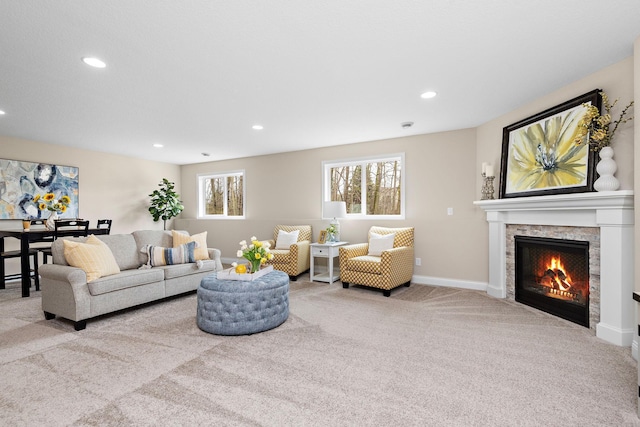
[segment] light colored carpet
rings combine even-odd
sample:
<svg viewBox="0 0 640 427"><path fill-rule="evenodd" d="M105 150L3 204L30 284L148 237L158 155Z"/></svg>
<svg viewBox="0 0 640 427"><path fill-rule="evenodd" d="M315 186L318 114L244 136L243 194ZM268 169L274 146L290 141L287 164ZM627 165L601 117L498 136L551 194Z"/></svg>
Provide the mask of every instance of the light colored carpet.
<svg viewBox="0 0 640 427"><path fill-rule="evenodd" d="M338 426L343 425L410 426L638 426L636 362L630 357L630 349L613 346L596 338L590 330L510 301L494 299L481 292L415 285L397 290L387 299L378 292L358 287L343 290L340 284L310 283L303 280L290 285L290 318L277 329L249 336L223 337L201 332L195 324L196 298L194 294L89 321L86 331L75 332L70 321L43 319L39 293L27 299L20 298L18 288L0 291L0 425L15 426L170 426L176 425L230 426Z"/></svg>

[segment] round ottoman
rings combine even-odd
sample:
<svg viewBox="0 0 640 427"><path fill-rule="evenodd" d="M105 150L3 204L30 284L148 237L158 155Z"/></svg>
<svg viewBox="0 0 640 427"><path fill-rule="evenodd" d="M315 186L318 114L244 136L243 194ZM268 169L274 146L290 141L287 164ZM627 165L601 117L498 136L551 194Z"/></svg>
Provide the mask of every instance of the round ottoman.
<svg viewBox="0 0 640 427"><path fill-rule="evenodd" d="M288 318L289 310L289 276L283 272L275 270L253 281L219 280L216 273L208 275L202 279L197 291L197 324L200 329L207 332L220 335L240 335L251 334L271 329L280 325Z"/></svg>

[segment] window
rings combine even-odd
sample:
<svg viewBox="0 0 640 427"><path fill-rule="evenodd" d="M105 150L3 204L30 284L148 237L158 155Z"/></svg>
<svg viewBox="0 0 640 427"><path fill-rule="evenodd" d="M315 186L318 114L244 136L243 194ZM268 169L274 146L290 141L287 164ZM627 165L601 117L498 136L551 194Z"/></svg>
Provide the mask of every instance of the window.
<svg viewBox="0 0 640 427"><path fill-rule="evenodd" d="M198 218L244 218L244 171L236 171L227 173L200 175L198 177Z"/></svg>
<svg viewBox="0 0 640 427"><path fill-rule="evenodd" d="M396 219L404 219L404 184L402 178L402 167L404 163L404 154L396 154L388 156L338 161L331 161L323 162L323 196L325 201L346 201L348 217L370 217Z"/></svg>

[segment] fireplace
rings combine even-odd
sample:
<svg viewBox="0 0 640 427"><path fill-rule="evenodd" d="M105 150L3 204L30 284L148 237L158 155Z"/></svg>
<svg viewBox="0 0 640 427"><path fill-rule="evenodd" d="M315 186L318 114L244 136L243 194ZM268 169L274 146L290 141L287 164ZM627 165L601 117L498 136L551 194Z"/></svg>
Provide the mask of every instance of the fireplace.
<svg viewBox="0 0 640 427"><path fill-rule="evenodd" d="M629 296L633 294L634 286L634 208L634 196L631 190L563 194L477 201L473 203L484 210L489 224L489 280L486 293L498 298L515 298L515 265L510 260L515 257L514 240L509 238L510 234L573 240L589 241L589 295L590 329L594 330L597 337L620 346L631 346L633 341L637 353L637 343L633 340L637 329L634 301Z"/></svg>
<svg viewBox="0 0 640 427"><path fill-rule="evenodd" d="M589 241L583 241L525 236L515 236L515 300L522 303L589 328Z"/></svg>

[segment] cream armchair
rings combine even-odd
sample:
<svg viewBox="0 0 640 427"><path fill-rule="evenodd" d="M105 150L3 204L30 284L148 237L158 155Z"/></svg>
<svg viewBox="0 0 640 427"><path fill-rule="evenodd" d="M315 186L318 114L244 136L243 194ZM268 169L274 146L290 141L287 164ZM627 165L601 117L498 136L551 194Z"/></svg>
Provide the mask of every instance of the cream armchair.
<svg viewBox="0 0 640 427"><path fill-rule="evenodd" d="M348 288L350 283L362 285L375 288L382 289L384 296L389 297L392 289L402 285L409 286L413 273L414 243L414 227L398 228L374 227L369 230L369 242L344 246L339 247L340 277L344 288Z"/></svg>
<svg viewBox="0 0 640 427"><path fill-rule="evenodd" d="M295 281L300 274L310 269L310 246L312 234L312 228L308 225L291 226L283 225L277 225L274 229L274 236L273 240L268 240L271 247L270 250L274 256L272 260L268 261L268 264L273 265L274 269L282 271L288 274L291 280ZM297 241L283 243L286 237L292 237L283 235L281 236L282 242L278 242L279 235L281 230L285 233L290 233L298 229Z"/></svg>

